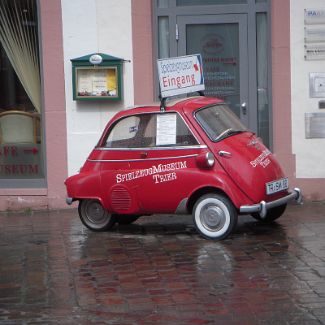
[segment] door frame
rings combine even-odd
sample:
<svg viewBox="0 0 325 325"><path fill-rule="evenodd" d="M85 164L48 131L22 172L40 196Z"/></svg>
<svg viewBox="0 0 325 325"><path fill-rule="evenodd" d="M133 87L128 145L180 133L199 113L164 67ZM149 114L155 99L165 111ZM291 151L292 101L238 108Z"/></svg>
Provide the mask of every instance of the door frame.
<svg viewBox="0 0 325 325"><path fill-rule="evenodd" d="M256 22L256 15L260 13L265 13L267 17L267 23L268 27L267 36L268 40L267 45L268 56L265 63L268 70L268 100L269 132L269 139L268 148L273 149L273 130L272 75L271 20L272 11L271 0L268 0L256 2L256 0L247 0L247 4L215 4L207 5L203 4L184 6L177 6L177 0L163 0L159 1L154 1L152 6L153 12L153 20L154 62L154 66L157 58L164 58L159 56L159 47L158 43L159 35L159 18L167 19L167 36L169 40L167 52L169 53L169 57L173 57L177 56L178 30L177 21L177 17L187 15L192 16L196 15L227 14L247 14L248 34L247 45L248 43L249 78L247 82L249 86L249 99L250 111L248 125L251 130L258 134L258 130L256 127L259 117L257 103L257 70L256 61L257 57ZM155 96L158 100L159 90L158 79L156 69L153 70Z"/></svg>

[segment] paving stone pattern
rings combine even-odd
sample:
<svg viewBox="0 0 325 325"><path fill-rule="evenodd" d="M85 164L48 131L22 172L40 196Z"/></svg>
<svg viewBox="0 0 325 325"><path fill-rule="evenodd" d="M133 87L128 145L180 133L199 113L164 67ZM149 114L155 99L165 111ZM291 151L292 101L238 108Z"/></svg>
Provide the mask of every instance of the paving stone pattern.
<svg viewBox="0 0 325 325"><path fill-rule="evenodd" d="M55 212L35 212L29 215L14 213L4 213L0 215L0 324L75 324L154 325L255 324L325 324L325 204L320 202L289 207L286 213L278 222L271 225L261 225L249 216L240 217L236 232L228 239L221 242L215 242L203 239L196 232L190 216L156 216L140 218L136 223L126 226L115 226L114 231L99 233L92 232L83 227L75 210Z"/></svg>

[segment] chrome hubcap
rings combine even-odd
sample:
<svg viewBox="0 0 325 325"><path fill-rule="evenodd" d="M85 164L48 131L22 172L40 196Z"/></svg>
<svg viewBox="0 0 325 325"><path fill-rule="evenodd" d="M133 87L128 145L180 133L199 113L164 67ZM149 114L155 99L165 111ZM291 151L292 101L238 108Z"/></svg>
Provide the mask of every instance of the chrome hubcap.
<svg viewBox="0 0 325 325"><path fill-rule="evenodd" d="M207 230L212 231L217 231L223 228L225 224L226 220L226 217L224 211L219 207L215 205L207 205L207 206L203 208L200 214L200 219L202 224Z"/></svg>
<svg viewBox="0 0 325 325"><path fill-rule="evenodd" d="M87 217L90 222L97 224L105 222L105 221L107 218L105 211L102 206L99 202L92 202L88 204L85 210L86 214Z"/></svg>

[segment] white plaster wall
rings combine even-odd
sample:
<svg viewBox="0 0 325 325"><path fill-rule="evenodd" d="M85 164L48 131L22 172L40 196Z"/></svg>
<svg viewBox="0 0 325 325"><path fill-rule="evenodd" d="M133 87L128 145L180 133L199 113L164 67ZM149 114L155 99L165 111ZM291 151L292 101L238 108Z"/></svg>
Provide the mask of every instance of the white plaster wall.
<svg viewBox="0 0 325 325"><path fill-rule="evenodd" d="M131 0L61 0L62 9L65 77L66 104L67 116L68 168L69 175L75 174L80 168L91 151L96 144L107 122L119 110L132 106L134 102L132 57L132 41ZM132 61L123 65L123 100L119 102L83 102L73 101L72 84L72 70L71 59L98 52L126 59Z"/></svg>
<svg viewBox="0 0 325 325"><path fill-rule="evenodd" d="M304 56L304 9L325 9L325 0L291 0L291 19L290 23L291 29L291 90L292 112L293 152L296 156L296 178L325 178L325 139L305 139L305 113L310 112L325 112L318 109L318 102L323 98L309 98L309 72L325 72L325 61L305 61Z"/></svg>

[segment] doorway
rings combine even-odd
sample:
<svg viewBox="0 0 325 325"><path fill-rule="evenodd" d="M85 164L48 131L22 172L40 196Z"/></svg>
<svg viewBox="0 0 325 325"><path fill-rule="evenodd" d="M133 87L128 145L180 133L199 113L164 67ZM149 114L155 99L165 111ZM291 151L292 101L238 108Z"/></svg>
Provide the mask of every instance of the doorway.
<svg viewBox="0 0 325 325"><path fill-rule="evenodd" d="M203 59L203 69L205 77L206 96L222 97L245 125L259 136L268 147L272 148L271 70L270 4L270 0L206 0L202 1L196 0L156 0L154 8L155 14L157 38L156 47L157 58L175 57L190 54L201 54Z"/></svg>

